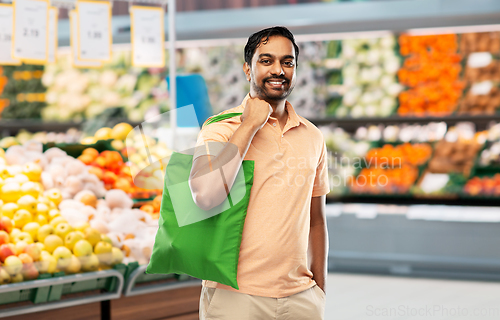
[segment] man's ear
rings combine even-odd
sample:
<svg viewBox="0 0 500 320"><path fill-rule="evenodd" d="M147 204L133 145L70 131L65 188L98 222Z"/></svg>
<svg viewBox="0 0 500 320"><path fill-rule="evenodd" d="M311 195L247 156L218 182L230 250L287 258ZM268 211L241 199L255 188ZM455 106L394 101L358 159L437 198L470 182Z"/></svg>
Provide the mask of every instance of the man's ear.
<svg viewBox="0 0 500 320"><path fill-rule="evenodd" d="M243 65L243 70L246 76L247 81L249 81L250 83L251 78L250 71L250 67L248 63L246 61Z"/></svg>

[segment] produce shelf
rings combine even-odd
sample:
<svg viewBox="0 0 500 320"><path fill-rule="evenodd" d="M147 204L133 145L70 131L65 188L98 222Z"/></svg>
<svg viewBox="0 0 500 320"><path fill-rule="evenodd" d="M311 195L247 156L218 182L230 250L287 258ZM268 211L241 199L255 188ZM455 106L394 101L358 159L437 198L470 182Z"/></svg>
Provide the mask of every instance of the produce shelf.
<svg viewBox="0 0 500 320"><path fill-rule="evenodd" d="M201 286L201 281L190 277L186 275L164 274L145 274L145 271L148 265L139 265L136 263L129 264L126 276L126 280L123 291L123 296L132 296L177 289L197 286Z"/></svg>
<svg viewBox="0 0 500 320"><path fill-rule="evenodd" d="M114 299L118 299L121 295L122 288L123 290L125 266L121 265L120 267L114 269L70 275L57 274L50 278L3 285L0 286L0 300L2 304L0 307L0 318L49 310Z"/></svg>

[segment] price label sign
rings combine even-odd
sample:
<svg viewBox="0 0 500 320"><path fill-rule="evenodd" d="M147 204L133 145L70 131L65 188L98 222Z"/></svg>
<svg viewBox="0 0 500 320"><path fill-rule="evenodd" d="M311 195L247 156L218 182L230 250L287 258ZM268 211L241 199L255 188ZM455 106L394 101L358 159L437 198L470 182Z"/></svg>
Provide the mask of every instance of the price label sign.
<svg viewBox="0 0 500 320"><path fill-rule="evenodd" d="M111 24L111 9L110 2L98 1L77 1L78 28L78 56L81 61L101 61L106 62L111 60L112 33Z"/></svg>
<svg viewBox="0 0 500 320"><path fill-rule="evenodd" d="M56 61L56 55L58 44L58 35L57 31L58 21L58 9L52 6L49 10L49 35L48 58L48 62L51 63L55 63Z"/></svg>
<svg viewBox="0 0 500 320"><path fill-rule="evenodd" d="M78 68L98 68L102 67L102 61L83 61L79 59L78 54L78 17L77 12L73 10L69 13L70 27L70 44L71 48L72 56L73 67Z"/></svg>
<svg viewBox="0 0 500 320"><path fill-rule="evenodd" d="M48 57L48 33L49 11L49 4L48 0L16 0L13 5L14 11L13 53L12 54L15 59L20 59L25 62L33 64L46 64Z"/></svg>
<svg viewBox="0 0 500 320"><path fill-rule="evenodd" d="M13 9L12 5L8 4L0 4L0 65L20 65L21 61L13 58L12 55L13 47L12 42L13 20Z"/></svg>
<svg viewBox="0 0 500 320"><path fill-rule="evenodd" d="M139 6L134 6L130 9L131 23L132 60L132 66L143 67L165 67L165 60L164 56L165 52L164 47L164 12L162 8L143 7Z"/></svg>

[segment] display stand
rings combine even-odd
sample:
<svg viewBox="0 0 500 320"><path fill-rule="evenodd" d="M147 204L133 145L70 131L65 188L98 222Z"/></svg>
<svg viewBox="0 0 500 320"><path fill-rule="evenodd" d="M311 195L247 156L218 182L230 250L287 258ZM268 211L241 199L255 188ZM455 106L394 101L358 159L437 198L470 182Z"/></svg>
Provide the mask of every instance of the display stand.
<svg viewBox="0 0 500 320"><path fill-rule="evenodd" d="M185 275L163 274L158 275L154 274L145 274L145 271L148 265L142 265L133 269L128 275L124 286L123 295L127 297L132 296L177 289L182 288L197 287L201 285L201 281Z"/></svg>
<svg viewBox="0 0 500 320"><path fill-rule="evenodd" d="M119 298L123 289L124 280L122 272L115 269L71 275L66 276L62 275L49 278L4 285L0 285L0 296L2 296L2 302L10 301L0 307L0 318L32 313L54 309L63 308L106 300L110 300Z"/></svg>

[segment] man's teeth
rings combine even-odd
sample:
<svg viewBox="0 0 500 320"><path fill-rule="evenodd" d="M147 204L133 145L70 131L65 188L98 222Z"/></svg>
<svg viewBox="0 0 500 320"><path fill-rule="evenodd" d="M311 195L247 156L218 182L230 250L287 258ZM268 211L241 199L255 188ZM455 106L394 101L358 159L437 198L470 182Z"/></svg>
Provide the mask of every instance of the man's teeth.
<svg viewBox="0 0 500 320"><path fill-rule="evenodd" d="M270 81L268 82L274 85L279 85L283 83L282 81Z"/></svg>

